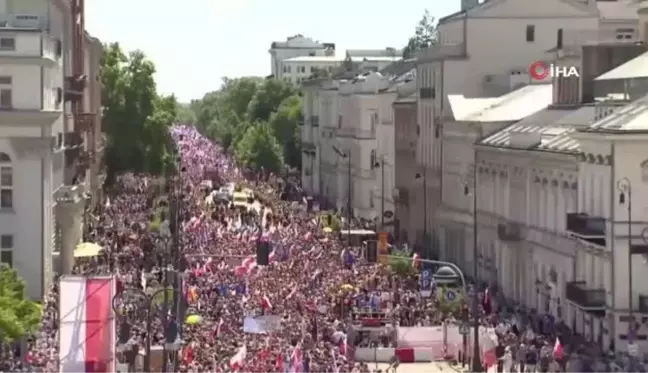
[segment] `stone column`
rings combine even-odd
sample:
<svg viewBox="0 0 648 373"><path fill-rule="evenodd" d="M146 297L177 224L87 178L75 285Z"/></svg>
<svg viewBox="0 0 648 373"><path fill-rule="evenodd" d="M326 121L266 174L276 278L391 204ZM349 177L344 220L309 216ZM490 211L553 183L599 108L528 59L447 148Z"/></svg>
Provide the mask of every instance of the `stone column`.
<svg viewBox="0 0 648 373"><path fill-rule="evenodd" d="M60 228L61 237L60 260L61 274L66 275L71 274L74 266L74 251L81 238L79 233L81 230L80 223L83 210L83 200L81 191L78 186L63 186L55 192L56 210L56 215Z"/></svg>

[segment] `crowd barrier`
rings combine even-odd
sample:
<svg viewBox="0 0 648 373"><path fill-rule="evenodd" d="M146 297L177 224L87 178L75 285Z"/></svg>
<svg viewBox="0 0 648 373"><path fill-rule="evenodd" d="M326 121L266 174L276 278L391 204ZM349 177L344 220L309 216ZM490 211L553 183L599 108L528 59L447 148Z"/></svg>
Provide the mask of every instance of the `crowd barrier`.
<svg viewBox="0 0 648 373"><path fill-rule="evenodd" d="M444 350L443 346L439 346L432 348L428 347L422 348L412 348L408 347L400 348L356 348L355 360L361 362L377 362L388 363L392 361L395 355L401 363L430 362L443 360Z"/></svg>
<svg viewBox="0 0 648 373"><path fill-rule="evenodd" d="M425 362L449 360L463 360L472 357L472 335L466 335L467 352L463 348L464 337L459 331L459 327L453 323L427 327L396 327L396 348L355 348L355 357L356 361L371 362L389 362L396 355L402 363L415 362ZM493 345L489 341L492 328L481 328L480 337L480 344L482 348Z"/></svg>

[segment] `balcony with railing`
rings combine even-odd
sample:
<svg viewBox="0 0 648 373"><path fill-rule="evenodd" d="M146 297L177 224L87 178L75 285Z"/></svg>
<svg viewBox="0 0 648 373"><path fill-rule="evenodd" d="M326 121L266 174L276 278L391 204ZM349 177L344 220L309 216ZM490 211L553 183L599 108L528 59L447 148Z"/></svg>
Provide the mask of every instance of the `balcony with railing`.
<svg viewBox="0 0 648 373"><path fill-rule="evenodd" d="M30 32L26 33L14 33L9 36L3 37L2 44L0 44L0 63L7 64L16 64L39 65L47 67L52 67L61 62L62 52L62 45L61 41L53 38L47 34L38 32ZM0 31L4 30L0 27Z"/></svg>
<svg viewBox="0 0 648 373"><path fill-rule="evenodd" d="M599 246L606 247L606 223L605 219L601 217L591 216L585 213L568 213L566 220L566 229L568 233L577 238Z"/></svg>
<svg viewBox="0 0 648 373"><path fill-rule="evenodd" d="M74 76L66 76L65 79L64 93L64 97L66 101L73 101L77 102L83 99L84 91L86 87L87 79L86 75L76 75Z"/></svg>
<svg viewBox="0 0 648 373"><path fill-rule="evenodd" d="M598 313L602 312L605 313L606 305L606 296L605 289L599 289L588 288L585 281L573 281L566 284L566 297L568 301L574 304L581 309L593 313Z"/></svg>

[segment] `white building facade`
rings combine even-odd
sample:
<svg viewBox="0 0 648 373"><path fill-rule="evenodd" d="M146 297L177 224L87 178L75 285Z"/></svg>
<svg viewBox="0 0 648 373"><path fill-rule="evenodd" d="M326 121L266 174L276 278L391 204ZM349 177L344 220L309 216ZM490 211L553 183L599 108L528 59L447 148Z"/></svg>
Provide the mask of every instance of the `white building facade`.
<svg viewBox="0 0 648 373"><path fill-rule="evenodd" d="M99 59L101 55L101 42L86 35L85 74L92 80L79 91L69 83L73 75L72 60L74 56L72 38L73 24L72 7L68 2L43 0L40 4L13 2L10 9L6 3L0 2L0 170L2 175L0 185L0 260L14 267L25 280L27 294L32 298L40 300L50 286L55 268L54 253L66 242L73 249L82 238L81 229L83 206L83 193L100 189L98 180L101 144L100 107ZM69 100L71 96L87 98L81 105L96 111L88 125L93 138L79 139L74 134L76 127ZM95 166L88 178L80 178L89 185L72 186L78 174L78 163L68 156L69 151L83 153L88 149ZM70 210L66 220L61 212L66 209ZM61 235L61 230L70 233Z"/></svg>
<svg viewBox="0 0 648 373"><path fill-rule="evenodd" d="M339 69L345 59L343 56L301 56L286 59L282 61L282 70L278 78L297 84L301 84L312 76L321 73L330 75ZM349 56L350 60L363 68L381 70L400 58L395 57L381 56L373 56Z"/></svg>
<svg viewBox="0 0 648 373"><path fill-rule="evenodd" d="M439 202L440 190L440 170L442 146L439 135L443 122L452 118L447 99L448 94L463 94L469 97L495 97L530 82L527 69L531 63L538 60L553 60L554 56L551 52L558 46L580 45L586 41L617 40L620 36L627 40L636 39L636 5L625 2L586 2L575 0L550 0L548 4L526 1L500 0L471 5L460 12L440 19L438 27L440 44L418 54L419 63L417 70L419 89L418 115L421 133L417 151L417 161L428 170L429 178L427 195L438 198L428 198L428 210L434 210ZM428 222L431 227L435 224Z"/></svg>
<svg viewBox="0 0 648 373"><path fill-rule="evenodd" d="M321 57L326 56L335 56L335 43L321 43L299 34L291 37L288 37L286 41L277 42L273 42L268 52L271 57L271 74L276 78L283 78L285 73L289 73L284 66L283 61L291 58L309 56L317 56Z"/></svg>
<svg viewBox="0 0 648 373"><path fill-rule="evenodd" d="M56 153L57 143L57 134L64 133L63 98L64 82L64 31L63 22L65 9L51 7L49 23L45 11L27 16L23 14L1 13L5 27L0 29L0 156L2 176L0 215L0 259L17 269L26 282L28 295L40 299L51 275L51 267L54 205L53 194L57 187L63 184L64 164L62 154Z"/></svg>

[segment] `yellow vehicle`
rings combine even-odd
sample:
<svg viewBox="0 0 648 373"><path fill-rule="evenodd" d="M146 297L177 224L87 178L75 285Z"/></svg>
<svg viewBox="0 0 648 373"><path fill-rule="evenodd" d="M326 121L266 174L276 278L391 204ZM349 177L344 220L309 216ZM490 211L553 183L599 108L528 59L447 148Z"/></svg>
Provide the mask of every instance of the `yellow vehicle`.
<svg viewBox="0 0 648 373"><path fill-rule="evenodd" d="M248 207L248 196L246 193L240 192L237 192L233 193L233 205L236 207Z"/></svg>

